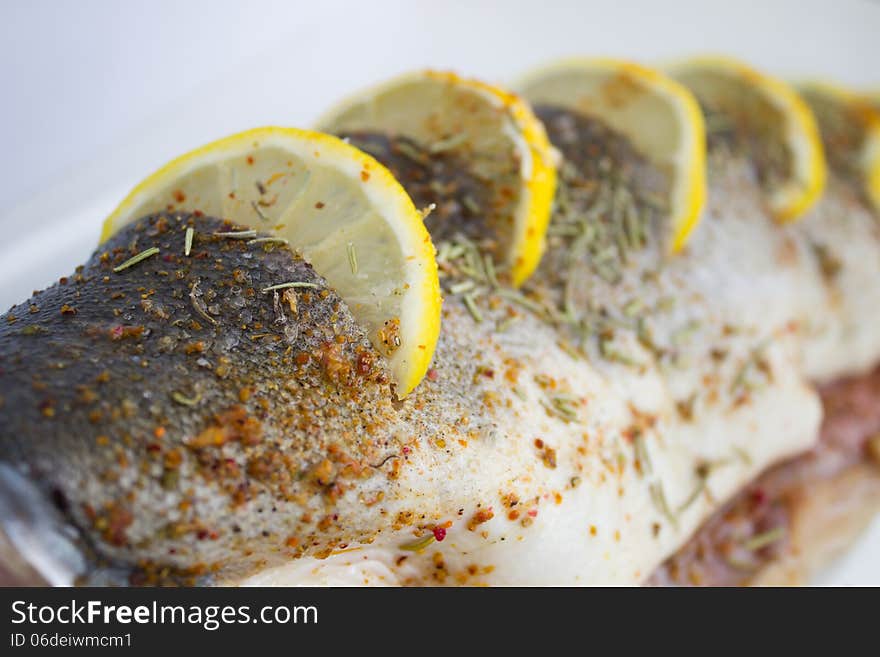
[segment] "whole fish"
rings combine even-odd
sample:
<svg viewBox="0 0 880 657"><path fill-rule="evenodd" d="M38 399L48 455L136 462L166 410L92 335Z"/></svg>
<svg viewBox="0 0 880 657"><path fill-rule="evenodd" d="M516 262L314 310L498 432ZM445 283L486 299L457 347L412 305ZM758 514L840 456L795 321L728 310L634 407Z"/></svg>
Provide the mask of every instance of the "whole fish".
<svg viewBox="0 0 880 657"><path fill-rule="evenodd" d="M293 252L226 236L237 229L216 218L156 214L120 231L74 274L7 312L0 327L0 483L4 492L0 520L9 544L49 582L138 583L632 584L645 582L720 506L770 465L815 447L821 419L820 399L810 382L870 367L880 354L864 300L878 295L879 242L873 213L834 186L802 226L780 227L768 216L753 165L737 153L717 152L710 173L710 206L685 255L669 259L662 243L664 175L599 121L551 108L537 108L566 162L546 256L524 291L510 288L474 256L482 247L464 228L461 191L477 183L464 172L423 200L450 208L433 231L446 290L441 337L427 378L403 401L394 400L384 362L334 291ZM366 135L364 144L417 197L415 166L388 157L395 141ZM183 254L186 229L195 233L191 256Z"/></svg>

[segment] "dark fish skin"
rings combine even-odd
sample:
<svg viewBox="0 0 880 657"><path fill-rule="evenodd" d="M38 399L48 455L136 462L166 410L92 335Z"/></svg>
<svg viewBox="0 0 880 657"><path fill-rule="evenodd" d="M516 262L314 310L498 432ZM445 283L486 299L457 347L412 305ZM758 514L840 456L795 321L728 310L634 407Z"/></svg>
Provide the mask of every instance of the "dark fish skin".
<svg viewBox="0 0 880 657"><path fill-rule="evenodd" d="M76 532L70 536L89 566L70 575L85 583L124 578L133 583L210 581L211 572L232 567L242 572L306 551L330 550L344 532L333 525L332 505L350 479L365 479L389 452L389 439L373 441L357 428L366 423L379 424L395 412L385 364L338 296L314 270L286 247L214 235L239 228L216 219L162 214L145 218L121 230L72 275L9 310L0 320L0 473L12 491L19 476L35 486ZM161 252L117 273L112 268L155 245ZM263 292L264 287L294 281L314 286ZM195 229L190 257L183 255L186 227Z"/></svg>
<svg viewBox="0 0 880 657"><path fill-rule="evenodd" d="M431 152L428 148L405 136L359 131L338 134L351 144L373 156L391 171L395 178L402 182L417 208L435 206L424 221L435 244L462 234L473 241L484 241L488 236L507 229L507 226L486 226L493 214L488 209L493 207L489 186L470 170L467 162L451 153ZM503 236L496 234L496 241Z"/></svg>

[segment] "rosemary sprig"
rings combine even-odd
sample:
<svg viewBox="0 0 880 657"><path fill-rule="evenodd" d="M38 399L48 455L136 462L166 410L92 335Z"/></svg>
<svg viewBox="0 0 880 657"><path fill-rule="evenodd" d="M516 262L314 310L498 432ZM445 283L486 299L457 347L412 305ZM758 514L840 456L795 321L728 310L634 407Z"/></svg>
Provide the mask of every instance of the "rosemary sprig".
<svg viewBox="0 0 880 657"><path fill-rule="evenodd" d="M265 294L271 291L290 288L319 288L320 286L315 283L299 281L294 281L273 285L262 289L261 292Z"/></svg>
<svg viewBox="0 0 880 657"><path fill-rule="evenodd" d="M475 295L472 293L462 295L462 300L467 309L477 323L481 323L483 320L483 316L476 304L475 299Z"/></svg>
<svg viewBox="0 0 880 657"><path fill-rule="evenodd" d="M252 201L251 206L262 221L269 222L272 220L262 211L259 204L255 201Z"/></svg>
<svg viewBox="0 0 880 657"><path fill-rule="evenodd" d="M466 195L462 198L462 202L466 209L473 215L477 215L481 213L480 207L476 201L469 195Z"/></svg>
<svg viewBox="0 0 880 657"><path fill-rule="evenodd" d="M394 145L394 149L398 151L406 157L411 160L418 163L425 163L425 158L422 152L413 145L407 141L399 138Z"/></svg>
<svg viewBox="0 0 880 657"><path fill-rule="evenodd" d="M640 363L618 349L614 345L614 339L600 335L599 340L599 351L601 356L607 360L632 367L639 367Z"/></svg>
<svg viewBox="0 0 880 657"><path fill-rule="evenodd" d="M118 273L150 257L159 253L160 249L157 247L150 247L125 261L116 267L112 268L114 273Z"/></svg>
<svg viewBox="0 0 880 657"><path fill-rule="evenodd" d="M636 458L641 466L642 474L645 475L650 475L653 469L649 454L646 447L644 435L640 433L634 438L633 442L634 450Z"/></svg>
<svg viewBox="0 0 880 657"><path fill-rule="evenodd" d="M468 279L459 283L457 283L449 287L450 293L456 295L465 293L470 291L476 288L476 283L472 279Z"/></svg>
<svg viewBox="0 0 880 657"><path fill-rule="evenodd" d="M181 393L177 391L172 391L171 398L177 403L187 406L194 406L200 401L201 397L201 393L196 393L196 395L192 397L188 397Z"/></svg>
<svg viewBox="0 0 880 657"><path fill-rule="evenodd" d="M191 250L194 234L194 229L191 227L187 227L185 234L184 254L186 257L190 256Z"/></svg>
<svg viewBox="0 0 880 657"><path fill-rule="evenodd" d="M707 483L708 476L701 476L698 472L697 479L697 484L694 489L688 497L677 509L677 513L680 514L687 510L698 498L705 488Z"/></svg>
<svg viewBox="0 0 880 657"><path fill-rule="evenodd" d="M518 316L514 315L505 318L497 323L496 328L496 332L501 333L506 331L515 323L521 319Z"/></svg>
<svg viewBox="0 0 880 657"><path fill-rule="evenodd" d="M671 338L674 345L680 346L686 343L690 338L700 327L700 322L696 320L691 320L672 334Z"/></svg>
<svg viewBox="0 0 880 657"><path fill-rule="evenodd" d="M754 536L742 545L746 550L755 551L768 546L782 539L785 535L785 528L781 526L761 533Z"/></svg>
<svg viewBox="0 0 880 657"><path fill-rule="evenodd" d="M358 263L357 256L354 244L351 242L347 242L347 252L350 268L352 275L357 275L358 271Z"/></svg>
<svg viewBox="0 0 880 657"><path fill-rule="evenodd" d="M197 280L191 287L190 296L191 303L196 311L204 318L214 325L217 325L217 320L208 314L204 306L199 298L199 293L198 289L200 281Z"/></svg>
<svg viewBox="0 0 880 657"><path fill-rule="evenodd" d="M735 393L741 388L748 388L748 376L752 369L759 369L765 348L770 341L769 337L754 348L739 369L732 382L729 390L731 394Z"/></svg>
<svg viewBox="0 0 880 657"><path fill-rule="evenodd" d="M257 237L257 231L252 229L248 230L223 232L215 232L214 235L220 237L231 239L245 239L249 240Z"/></svg>
<svg viewBox="0 0 880 657"><path fill-rule="evenodd" d="M555 415L567 422L572 422L577 420L577 412L573 405L576 401L571 398L564 395L558 395L550 397L550 405L544 404L546 409L553 415Z"/></svg>
<svg viewBox="0 0 880 657"><path fill-rule="evenodd" d="M419 552L423 550L436 540L433 534L429 534L410 542L404 543L398 546L399 549L407 551Z"/></svg>
<svg viewBox="0 0 880 657"><path fill-rule="evenodd" d="M544 307L515 290L507 288L501 288L496 292L501 296L525 308L542 317L547 317L548 313Z"/></svg>
<svg viewBox="0 0 880 657"><path fill-rule="evenodd" d="M734 454L746 465L752 465L752 459L746 450L736 445L733 449Z"/></svg>
<svg viewBox="0 0 880 657"><path fill-rule="evenodd" d="M671 511L666 498L662 485L658 482L655 482L650 485L649 490L652 500L657 509L664 515L673 527L677 528L678 524L677 518Z"/></svg>
<svg viewBox="0 0 880 657"><path fill-rule="evenodd" d="M266 243L277 243L285 245L289 245L289 240L279 237L262 237L248 240L246 244L250 245Z"/></svg>
<svg viewBox="0 0 880 657"><path fill-rule="evenodd" d="M438 154L455 148L463 143L467 140L467 135L463 133L459 133L437 141L430 145L429 150L430 154Z"/></svg>

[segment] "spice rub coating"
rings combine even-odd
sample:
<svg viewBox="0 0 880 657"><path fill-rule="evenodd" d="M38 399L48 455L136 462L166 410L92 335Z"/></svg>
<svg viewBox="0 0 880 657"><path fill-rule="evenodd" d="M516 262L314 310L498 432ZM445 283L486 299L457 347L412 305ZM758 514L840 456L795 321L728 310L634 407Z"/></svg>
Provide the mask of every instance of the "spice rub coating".
<svg viewBox="0 0 880 657"><path fill-rule="evenodd" d="M138 581L175 568L179 574L198 575L219 567L232 555L251 564L313 547L310 537L318 530L324 539L337 533L326 512L351 481L371 476L391 446L372 441L365 426L381 424L393 410L385 365L339 297L307 263L278 244L214 218L162 214L139 220L110 239L75 273L5 313L0 322L0 459L33 478L79 530L97 560L139 562Z"/></svg>

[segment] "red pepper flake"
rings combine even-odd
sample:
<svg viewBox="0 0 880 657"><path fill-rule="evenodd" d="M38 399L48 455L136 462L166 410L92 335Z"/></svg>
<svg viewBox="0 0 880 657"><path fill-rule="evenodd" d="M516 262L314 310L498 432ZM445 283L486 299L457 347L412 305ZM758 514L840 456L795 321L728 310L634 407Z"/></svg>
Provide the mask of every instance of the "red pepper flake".
<svg viewBox="0 0 880 657"><path fill-rule="evenodd" d="M182 203L186 200L186 196L183 191L178 189L173 192L173 196L174 200L178 203Z"/></svg>
<svg viewBox="0 0 880 657"><path fill-rule="evenodd" d="M325 204L322 202L320 201L315 203L315 208L317 209L321 209L325 207Z"/></svg>
<svg viewBox="0 0 880 657"><path fill-rule="evenodd" d="M441 526L437 526L432 530L434 537L437 542L442 542L445 538L447 533L445 528Z"/></svg>
<svg viewBox="0 0 880 657"><path fill-rule="evenodd" d="M432 381L433 382L437 381L439 379L439 375L436 369L432 368L429 368L427 375L428 380Z"/></svg>
<svg viewBox="0 0 880 657"><path fill-rule="evenodd" d="M360 174L360 176L363 182L367 182L370 178L370 174L367 170L362 170Z"/></svg>
<svg viewBox="0 0 880 657"><path fill-rule="evenodd" d="M763 504L767 501L767 494L763 488L756 488L752 493L752 500L755 505L759 506Z"/></svg>
<svg viewBox="0 0 880 657"><path fill-rule="evenodd" d="M254 164L254 160L253 156L248 155L246 159L248 165L252 165Z"/></svg>

